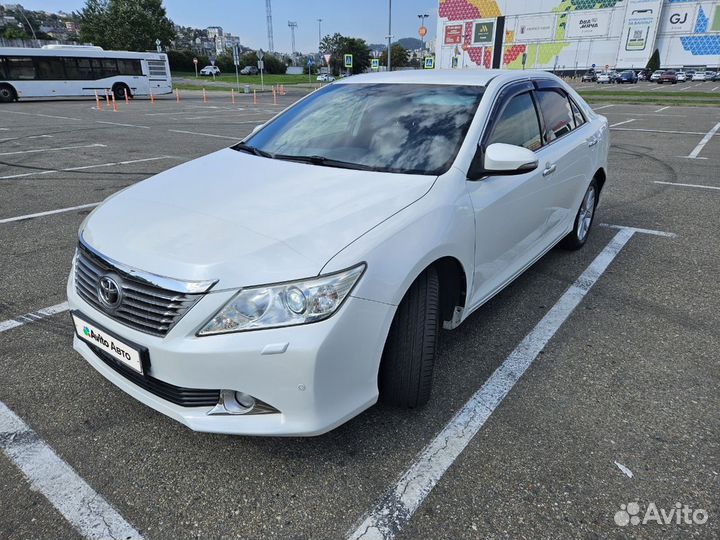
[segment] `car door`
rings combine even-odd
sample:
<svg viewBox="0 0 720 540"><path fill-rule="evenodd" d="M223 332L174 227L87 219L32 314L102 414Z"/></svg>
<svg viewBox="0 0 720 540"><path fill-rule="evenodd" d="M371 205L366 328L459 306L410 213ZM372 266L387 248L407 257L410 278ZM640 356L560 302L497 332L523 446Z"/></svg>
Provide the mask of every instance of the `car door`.
<svg viewBox="0 0 720 540"><path fill-rule="evenodd" d="M585 122L582 114L563 89L559 87L555 81L536 81L536 94L540 112L544 145L537 153L540 165L545 174L544 181L547 192L549 205L546 227L549 242L557 241L571 229L578 207L578 197L584 193L592 177L595 160L592 154L596 141L591 127Z"/></svg>
<svg viewBox="0 0 720 540"><path fill-rule="evenodd" d="M541 167L532 172L510 176L488 176L475 181L466 181L475 216L476 238L474 280L474 289L470 303L472 307L484 302L542 254L548 219L548 204L547 183ZM525 82L508 87L499 94L480 143L480 153L492 143L506 143L524 147L534 151L540 150L542 146L540 121L531 83Z"/></svg>

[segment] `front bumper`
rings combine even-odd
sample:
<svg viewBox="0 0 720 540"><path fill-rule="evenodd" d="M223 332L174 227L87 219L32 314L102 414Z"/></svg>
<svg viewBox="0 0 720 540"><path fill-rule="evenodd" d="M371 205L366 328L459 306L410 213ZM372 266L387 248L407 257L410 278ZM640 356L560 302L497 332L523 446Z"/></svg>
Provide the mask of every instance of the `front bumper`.
<svg viewBox="0 0 720 540"><path fill-rule="evenodd" d="M395 306L349 296L334 317L320 322L299 326L202 337L195 336L199 327L234 295L236 291L222 291L206 294L165 337L151 336L118 323L82 300L75 291L74 280L71 274L67 288L68 300L71 308L125 340L147 347L150 367L147 374L158 380L180 387L199 389L224 389L247 393L280 411L273 414L207 415L214 407L186 407L174 404L140 387L109 366L76 334L73 347L100 373L118 387L145 404L197 431L232 434L288 436L320 435L343 423L375 403L378 397L377 372L386 337L395 311Z"/></svg>

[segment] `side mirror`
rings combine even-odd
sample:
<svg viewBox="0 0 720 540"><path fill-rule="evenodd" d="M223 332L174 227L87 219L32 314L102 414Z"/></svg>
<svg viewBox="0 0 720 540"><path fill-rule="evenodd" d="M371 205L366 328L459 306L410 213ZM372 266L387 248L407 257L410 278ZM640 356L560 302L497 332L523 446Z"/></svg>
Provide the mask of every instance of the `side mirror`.
<svg viewBox="0 0 720 540"><path fill-rule="evenodd" d="M251 134L254 134L262 128L265 124L264 123L256 126L252 129Z"/></svg>
<svg viewBox="0 0 720 540"><path fill-rule="evenodd" d="M468 172L468 178L473 181L486 176L509 175L518 175L534 171L538 166L538 160L534 152L526 148L502 143L496 143L488 146L483 153L479 147Z"/></svg>

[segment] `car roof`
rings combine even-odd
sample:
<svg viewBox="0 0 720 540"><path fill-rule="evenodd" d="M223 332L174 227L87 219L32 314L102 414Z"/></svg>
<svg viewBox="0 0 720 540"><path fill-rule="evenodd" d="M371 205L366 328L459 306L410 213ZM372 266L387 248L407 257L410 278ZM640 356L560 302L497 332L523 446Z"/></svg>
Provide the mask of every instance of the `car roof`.
<svg viewBox="0 0 720 540"><path fill-rule="evenodd" d="M431 70L406 70L361 74L339 80L335 84L366 84L370 83L423 84L485 86L495 78L501 76L506 80L516 79L523 80L529 77L548 78L548 72L529 70L525 71L515 70L483 69L433 69Z"/></svg>

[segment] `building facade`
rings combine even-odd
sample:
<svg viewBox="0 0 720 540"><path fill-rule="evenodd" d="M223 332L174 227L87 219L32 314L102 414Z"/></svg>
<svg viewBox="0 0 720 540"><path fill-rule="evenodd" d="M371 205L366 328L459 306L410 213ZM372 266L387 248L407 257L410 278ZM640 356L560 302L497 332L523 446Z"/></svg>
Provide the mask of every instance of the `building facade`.
<svg viewBox="0 0 720 540"><path fill-rule="evenodd" d="M720 68L720 0L439 0L436 51L436 66L444 68L475 68L542 69L569 72L583 71L592 67L621 69L645 67L654 51L658 49L662 68L695 67Z"/></svg>

